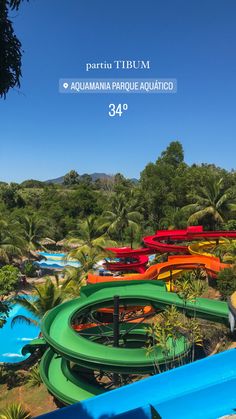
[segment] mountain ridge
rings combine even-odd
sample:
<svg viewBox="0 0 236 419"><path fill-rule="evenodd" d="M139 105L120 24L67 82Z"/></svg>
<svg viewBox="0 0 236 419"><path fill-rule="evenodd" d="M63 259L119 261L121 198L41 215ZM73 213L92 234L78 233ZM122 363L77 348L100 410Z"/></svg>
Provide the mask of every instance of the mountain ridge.
<svg viewBox="0 0 236 419"><path fill-rule="evenodd" d="M103 173L97 172L93 172L95 173L89 174L86 173L79 176L82 178L87 175L91 176L93 182L94 182L99 179L110 179L114 177L114 175ZM46 180L45 183L63 184L64 180L65 175L52 179ZM134 178L129 179L135 183L138 182L138 179Z"/></svg>

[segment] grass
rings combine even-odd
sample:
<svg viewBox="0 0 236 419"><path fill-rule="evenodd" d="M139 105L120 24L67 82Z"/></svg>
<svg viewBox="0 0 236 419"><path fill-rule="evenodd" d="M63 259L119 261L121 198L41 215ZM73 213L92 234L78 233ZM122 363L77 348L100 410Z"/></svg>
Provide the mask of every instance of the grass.
<svg viewBox="0 0 236 419"><path fill-rule="evenodd" d="M47 392L46 388L42 385L40 387L30 388L27 384L10 389L8 389L6 384L0 384L0 410L5 407L9 404L14 403L21 403L25 409L29 410L33 417L55 410L57 407L54 401L52 396Z"/></svg>

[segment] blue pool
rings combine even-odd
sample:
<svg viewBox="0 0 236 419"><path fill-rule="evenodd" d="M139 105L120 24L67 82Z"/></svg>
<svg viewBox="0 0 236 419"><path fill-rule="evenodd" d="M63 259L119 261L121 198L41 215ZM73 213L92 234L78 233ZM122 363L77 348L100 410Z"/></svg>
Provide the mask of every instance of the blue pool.
<svg viewBox="0 0 236 419"><path fill-rule="evenodd" d="M66 257L67 257L67 253L51 253L40 251L41 252L37 252L41 255L45 257L50 259L54 258L58 259L62 259Z"/></svg>
<svg viewBox="0 0 236 419"><path fill-rule="evenodd" d="M42 256L43 256L47 259L35 262L40 268L47 269L58 269L62 270L63 269L67 266L71 266L77 268L80 266L80 263L74 260L68 260L66 259L67 255L66 253L57 253L37 252Z"/></svg>
<svg viewBox="0 0 236 419"><path fill-rule="evenodd" d="M30 326L26 324L22 323L18 323L11 329L11 321L14 316L19 315L24 315L28 317L34 317L26 309L17 304L15 304L12 308L6 323L3 328L0 329L0 362L12 362L10 363L20 362L27 358L30 355L23 356L21 353L21 349L30 341L38 336L40 331L38 327L34 326Z"/></svg>

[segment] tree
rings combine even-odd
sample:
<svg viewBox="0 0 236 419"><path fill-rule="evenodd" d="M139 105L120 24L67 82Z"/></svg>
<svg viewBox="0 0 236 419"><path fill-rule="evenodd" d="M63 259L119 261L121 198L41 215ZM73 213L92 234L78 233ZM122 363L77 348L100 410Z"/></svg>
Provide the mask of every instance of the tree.
<svg viewBox="0 0 236 419"><path fill-rule="evenodd" d="M85 255L92 249L98 253L102 253L105 254L105 247L113 247L117 243L110 239L106 234L102 234L102 229L99 220L94 216L88 216L84 221L80 221L77 226L76 230L72 231L69 235L74 236L68 239L68 245L75 245L75 249L70 251L68 256L72 258L78 259L80 255Z"/></svg>
<svg viewBox="0 0 236 419"><path fill-rule="evenodd" d="M31 215L25 215L21 217L20 218L20 222L22 227L24 240L25 240L27 251L29 252L32 250L39 249L37 248L41 247L40 241L44 236L45 231L45 227L47 224L45 219L40 218L35 214Z"/></svg>
<svg viewBox="0 0 236 419"><path fill-rule="evenodd" d="M103 214L103 227L107 229L108 234L116 234L123 245L125 230L128 228L132 228L133 230L137 230L138 226L142 219L142 215L137 211L133 209L132 203L127 201L127 196L123 193L114 196L111 206L111 210L106 210Z"/></svg>
<svg viewBox="0 0 236 419"><path fill-rule="evenodd" d="M184 153L182 144L178 141L174 141L170 143L166 150L161 153L161 158L158 160L162 160L162 162L166 163L174 167L179 167L177 166L184 162Z"/></svg>
<svg viewBox="0 0 236 419"><path fill-rule="evenodd" d="M22 2L22 0L6 0L0 2L0 60L1 64L0 81L0 97L5 97L10 88L18 87L20 86L21 68L21 62L22 54L21 43L15 34L13 28L12 23L8 16L10 10L17 10Z"/></svg>
<svg viewBox="0 0 236 419"><path fill-rule="evenodd" d="M21 256L25 248L25 244L22 236L19 222L15 220L5 220L1 219L0 222L0 261L8 264L10 260L15 256Z"/></svg>
<svg viewBox="0 0 236 419"><path fill-rule="evenodd" d="M26 180L21 183L21 188L43 188L45 185L45 183L41 181L32 179L28 179L30 180Z"/></svg>
<svg viewBox="0 0 236 419"><path fill-rule="evenodd" d="M141 186L144 198L145 198L145 206L147 209L148 217L147 219L154 229L158 228L159 221L165 217L167 208L180 207L183 205L183 197L185 194L185 185L182 180L186 177L186 170L187 166L184 162L184 157L183 148L180 142L171 142L167 148L156 161L155 163L148 163L145 168L141 173Z"/></svg>
<svg viewBox="0 0 236 419"><path fill-rule="evenodd" d="M79 175L75 170L72 170L66 174L63 181L64 185L69 186L75 185L79 183L80 176Z"/></svg>
<svg viewBox="0 0 236 419"><path fill-rule="evenodd" d="M25 204L24 200L20 194L19 193L19 188L17 184L9 184L11 185L7 185L7 187L3 188L1 195L2 195L2 199L6 206L9 210L16 208L21 208L25 206Z"/></svg>
<svg viewBox="0 0 236 419"><path fill-rule="evenodd" d="M130 244L130 247L133 248L134 241L139 237L139 234L141 230L140 224L139 226L137 223L133 222L133 223L129 225L126 229L126 236L129 240Z"/></svg>
<svg viewBox="0 0 236 419"><path fill-rule="evenodd" d="M0 296L4 296L15 290L19 282L19 277L20 273L19 269L15 267L10 265L6 265L0 269Z"/></svg>
<svg viewBox="0 0 236 419"><path fill-rule="evenodd" d="M86 281L88 273L96 269L98 263L107 256L115 256L110 252L106 251L105 248L100 249L98 247L94 248L87 248L86 252L83 250L78 249L77 251L73 251L69 253L69 256L73 256L73 258L77 260L80 264L80 268L71 267L67 267L65 271L65 276L66 280L71 281L72 285L71 291L73 292L73 284L78 284L80 288L81 286L86 285Z"/></svg>
<svg viewBox="0 0 236 419"><path fill-rule="evenodd" d="M115 256L105 248L109 247L113 247L118 244L112 240L105 234L101 234L101 227L98 219L93 216L89 216L86 220L79 222L76 230L70 233L75 237L68 239L68 244L70 245L74 244L76 247L69 252L68 258L76 259L81 265L79 268L66 268L66 275L67 279L71 279L80 283L83 284L88 272L94 269L97 263L107 256Z"/></svg>
<svg viewBox="0 0 236 419"><path fill-rule="evenodd" d="M51 309L59 305L67 298L69 293L68 288L70 281L66 281L62 284L59 284L59 280L57 276L55 276L55 281L54 283L50 277L46 277L46 283L33 287L34 291L34 300L29 300L23 296L19 296L15 297L14 302L26 308L29 312L33 314L34 318L31 318L23 315L19 315L15 316L12 320L12 327L18 322L24 322L29 325L35 325L39 326L39 322L45 313Z"/></svg>
<svg viewBox="0 0 236 419"><path fill-rule="evenodd" d="M186 228L186 222L183 216L183 212L180 208L172 207L167 207L166 211L166 215L160 219L158 225L160 229L177 229Z"/></svg>
<svg viewBox="0 0 236 419"><path fill-rule="evenodd" d="M214 230L218 225L223 224L225 218L230 211L235 209L236 205L235 188L225 188L223 178L217 179L214 175L213 177L209 177L204 186L200 186L197 193L193 194L191 198L195 202L186 206L182 210L192 213L188 219L188 224L195 224L207 218L210 226Z"/></svg>

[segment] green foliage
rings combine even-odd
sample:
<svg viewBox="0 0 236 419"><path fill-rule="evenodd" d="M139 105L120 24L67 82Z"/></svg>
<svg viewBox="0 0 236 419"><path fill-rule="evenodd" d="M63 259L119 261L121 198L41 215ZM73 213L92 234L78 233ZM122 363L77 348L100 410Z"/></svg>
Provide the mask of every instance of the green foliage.
<svg viewBox="0 0 236 419"><path fill-rule="evenodd" d="M7 209L20 208L25 206L25 204L24 200L20 194L19 191L18 185L14 184L10 184L3 188L1 193L2 199Z"/></svg>
<svg viewBox="0 0 236 419"><path fill-rule="evenodd" d="M8 295L8 294L16 289L19 282L19 277L20 273L19 269L15 267L10 265L6 265L0 269L0 295Z"/></svg>
<svg viewBox="0 0 236 419"><path fill-rule="evenodd" d="M225 300L233 294L236 290L236 273L235 268L225 268L218 273L217 278L217 288L219 291L222 299Z"/></svg>
<svg viewBox="0 0 236 419"><path fill-rule="evenodd" d="M196 192L189 197L195 202L186 206L184 211L190 211L191 214L188 219L188 224L192 225L197 224L205 218L207 221L211 229L214 229L218 226L223 225L225 215L230 214L231 210L235 210L235 188L229 187L224 184L224 179L213 176L209 176L204 185L197 188Z"/></svg>
<svg viewBox="0 0 236 419"><path fill-rule="evenodd" d="M64 185L66 185L70 186L75 185L79 183L79 174L74 170L72 170L64 176Z"/></svg>
<svg viewBox="0 0 236 419"><path fill-rule="evenodd" d="M21 234L21 228L19 222L15 220L9 219L5 220L0 218L0 262L9 263L14 256L21 256L25 248L25 244Z"/></svg>
<svg viewBox="0 0 236 419"><path fill-rule="evenodd" d="M129 235L130 239L131 247L135 237L139 230L139 224L142 220L142 215L139 211L135 210L135 204L132 200L132 198L128 199L127 195L124 193L119 193L112 198L111 204L111 208L103 213L103 228L105 228L108 234L114 235L118 236L123 244L125 232Z"/></svg>
<svg viewBox="0 0 236 419"><path fill-rule="evenodd" d="M46 184L44 182L32 179L28 179L30 180L27 180L21 183L21 188L42 188L46 186Z"/></svg>
<svg viewBox="0 0 236 419"><path fill-rule="evenodd" d="M214 250L214 254L218 257L220 257L223 262L233 264L231 265L235 265L236 261L236 241L231 239L226 238L222 238L217 246L215 246Z"/></svg>
<svg viewBox="0 0 236 419"><path fill-rule="evenodd" d="M24 275L25 274L28 277L35 277L37 268L34 263L30 261L26 261L24 264L22 271Z"/></svg>
<svg viewBox="0 0 236 419"><path fill-rule="evenodd" d="M183 148L180 142L174 140L152 163L148 163L141 173L140 180L135 183L118 173L112 177L92 182L88 175L79 176L77 172L71 171L65 177L65 184L49 184L33 180L28 180L19 185L14 183L8 184L0 183L0 262L7 263L13 258L26 254L29 258L29 251L35 249L40 246L40 241L47 236L57 242L64 239L77 229L78 223L82 222L91 215L103 220L101 234L106 231L110 238L126 245L138 245L142 237L151 234L158 229L185 228L188 222L200 223L207 229L223 228L234 229L236 225L235 213L236 193L236 174L209 164L205 164L188 166L184 161L184 155Z"/></svg>
<svg viewBox="0 0 236 419"><path fill-rule="evenodd" d="M19 403L12 403L12 404L5 407L0 413L0 419L29 419L32 417L28 411L24 409L22 405Z"/></svg>
<svg viewBox="0 0 236 419"><path fill-rule="evenodd" d="M78 281L84 281L88 272L93 270L96 264L107 256L113 256L113 254L105 249L108 247L114 247L118 244L109 238L108 234L102 234L103 227L95 216L89 216L87 219L78 223L75 230L71 234L75 237L68 238L68 245L73 245L74 243L75 248L69 251L68 257L79 261L81 266L80 268L66 268L66 278L75 280L76 276Z"/></svg>
<svg viewBox="0 0 236 419"><path fill-rule="evenodd" d="M153 323L147 327L147 333L151 340L147 350L148 354L154 350L156 345L162 349L163 353L168 356L172 346L170 343L170 339L174 341L180 337L180 330L182 323L180 318L179 313L175 306L171 306L164 310L159 317L158 320ZM153 342L156 344L153 346Z"/></svg>
<svg viewBox="0 0 236 419"><path fill-rule="evenodd" d="M18 315L13 318L11 323L12 327L19 322L23 322L29 325L38 325L39 321L47 311L59 305L66 299L73 298L73 296L78 295L79 284L76 289L77 293L75 291L75 284L71 284L74 278L70 278L62 283L60 283L58 278L56 275L54 281L49 277L47 277L45 283L33 287L35 300L29 300L23 296L18 296L14 298L14 302L20 305L28 310L32 315L38 319L38 321L26 316L22 315ZM73 294L71 290L71 285L74 285Z"/></svg>
<svg viewBox="0 0 236 419"><path fill-rule="evenodd" d="M9 304L9 302L5 300L3 301L0 300L0 328L2 328L6 322L9 314L10 309Z"/></svg>
<svg viewBox="0 0 236 419"><path fill-rule="evenodd" d="M22 230L22 232L25 242L27 251L33 250L37 249L41 247L40 241L44 236L45 231L46 233L45 225L46 227L46 220L42 218L40 218L35 214L31 215L25 215L21 217L19 217ZM48 226L47 228L47 232L49 232L50 228Z"/></svg>
<svg viewBox="0 0 236 419"><path fill-rule="evenodd" d="M175 349L177 340L184 336L186 351L187 351L189 345L192 349L192 361L194 360L195 352L195 346L203 346L203 337L201 325L196 318L187 318L184 314L179 312L175 306L170 306L163 311L154 322L150 324L147 328L148 343L146 351L148 357L151 353L155 353L157 347L161 349L166 361L172 353L173 361L175 360ZM166 362L166 368L169 368L168 362Z"/></svg>
<svg viewBox="0 0 236 419"><path fill-rule="evenodd" d="M0 97L5 97L10 88L12 88L16 86L20 87L21 65L21 59L22 55L21 44L15 35L12 23L8 16L10 7L11 9L18 0L12 1L0 1L0 37L1 41L0 54L1 69L0 76Z"/></svg>
<svg viewBox="0 0 236 419"><path fill-rule="evenodd" d="M180 142L178 141L172 141L165 151L162 152L161 156L161 160L165 163L170 165L174 167L178 167L184 160L184 153L183 148Z"/></svg>
<svg viewBox="0 0 236 419"><path fill-rule="evenodd" d="M188 301L195 301L197 297L200 297L205 291L207 287L204 274L201 270L196 270L194 271L188 272L184 272L181 276L180 278L175 281L175 289L177 293L183 300Z"/></svg>
<svg viewBox="0 0 236 419"><path fill-rule="evenodd" d="M39 387L42 383L41 375L40 374L39 366L38 364L34 366L33 366L30 370L27 377L27 382L29 387Z"/></svg>

